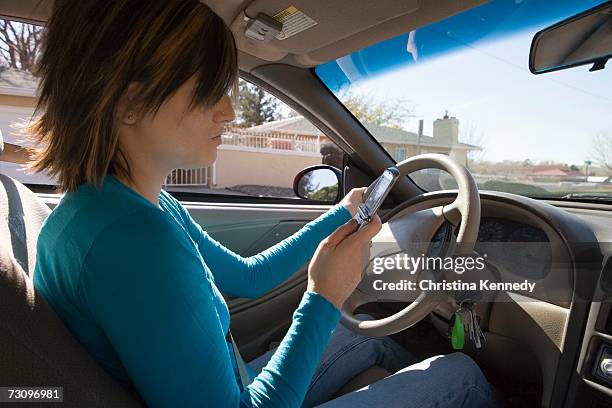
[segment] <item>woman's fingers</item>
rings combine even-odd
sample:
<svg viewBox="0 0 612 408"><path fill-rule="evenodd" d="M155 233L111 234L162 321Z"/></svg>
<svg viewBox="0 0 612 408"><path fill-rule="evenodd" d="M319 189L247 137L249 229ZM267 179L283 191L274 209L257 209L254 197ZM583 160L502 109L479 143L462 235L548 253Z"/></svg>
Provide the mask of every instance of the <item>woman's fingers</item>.
<svg viewBox="0 0 612 408"><path fill-rule="evenodd" d="M353 219L341 226L322 242L318 248L309 266L309 279L308 288L320 294L339 308L361 280L363 269L369 258L369 241L381 230L381 222L379 216L374 216L371 222L357 230L357 221Z"/></svg>
<svg viewBox="0 0 612 408"><path fill-rule="evenodd" d="M353 217L357 212L358 206L364 202L364 194L366 190L366 186L361 188L355 188L349 191L346 196L342 199L341 204L344 205Z"/></svg>
<svg viewBox="0 0 612 408"><path fill-rule="evenodd" d="M343 240L357 229L357 222L355 219L351 219L346 223L339 227L331 234L326 238L327 244L334 247L338 245Z"/></svg>
<svg viewBox="0 0 612 408"><path fill-rule="evenodd" d="M370 222L360 230L371 240L382 228L382 223L380 218L376 213L372 218Z"/></svg>
<svg viewBox="0 0 612 408"><path fill-rule="evenodd" d="M381 221L378 215L374 215L369 223L368 223L349 238L352 240L363 242L368 242L381 230L382 226Z"/></svg>

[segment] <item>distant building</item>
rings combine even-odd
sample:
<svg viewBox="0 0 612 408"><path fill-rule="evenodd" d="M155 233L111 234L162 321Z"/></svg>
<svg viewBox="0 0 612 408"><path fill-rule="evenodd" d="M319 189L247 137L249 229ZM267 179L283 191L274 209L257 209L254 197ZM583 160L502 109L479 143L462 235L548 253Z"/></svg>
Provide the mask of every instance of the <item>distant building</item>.
<svg viewBox="0 0 612 408"><path fill-rule="evenodd" d="M459 123L458 118L446 116L434 121L433 128L433 136L421 135L396 128L365 123L364 125L376 139L390 154L398 162L415 155L423 153L441 153L449 155L462 164L467 165L467 152L472 151L482 151L481 147L460 142L458 141ZM284 137L290 136L301 138L302 143L315 144L322 144L329 140L326 135L301 115L293 118L283 119L244 129L243 132L255 134L269 132L275 132ZM284 147L291 149L300 145L285 142ZM275 142L277 145L281 142Z"/></svg>
<svg viewBox="0 0 612 408"><path fill-rule="evenodd" d="M378 141L391 155L398 162L415 155L426 153L438 153L447 154L463 165L467 165L467 153L470 151L482 151L481 147L465 143L459 142L458 138L459 128L459 122L457 118L446 115L442 118L436 119L433 124L433 136L423 135L419 136L417 133L407 131L400 129L370 124L364 124L366 128L371 132Z"/></svg>
<svg viewBox="0 0 612 408"><path fill-rule="evenodd" d="M507 178L518 180L537 182L558 182L562 181L581 182L585 181L585 176L583 172L574 167L563 164L532 164L528 161L522 162L518 162L505 160L494 164L484 173L489 173L499 175L503 175Z"/></svg>
<svg viewBox="0 0 612 408"><path fill-rule="evenodd" d="M556 182L560 181L573 182L585 182L585 177L583 172L573 169L565 165L533 165L526 174L533 182Z"/></svg>

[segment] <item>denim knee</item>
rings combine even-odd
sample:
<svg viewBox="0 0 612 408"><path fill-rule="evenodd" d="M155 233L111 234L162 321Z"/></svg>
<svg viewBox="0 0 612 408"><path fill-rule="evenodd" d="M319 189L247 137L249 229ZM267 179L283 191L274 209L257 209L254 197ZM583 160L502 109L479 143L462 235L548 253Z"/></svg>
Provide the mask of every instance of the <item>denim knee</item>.
<svg viewBox="0 0 612 408"><path fill-rule="evenodd" d="M388 336L371 336L352 333L348 328L344 327L340 330L345 330L350 333L355 338L367 339L370 344L370 348L378 350L376 354L378 358L375 364L380 366L393 373L416 362L417 358L400 344ZM376 320L370 315L365 313L355 314L356 318L364 321L369 320Z"/></svg>
<svg viewBox="0 0 612 408"><path fill-rule="evenodd" d="M483 402L488 401L490 405L494 407L492 391L490 386L482 371L472 358L465 354L460 352L456 352L443 357L451 366L449 368L455 377L457 381L462 383L462 388L466 394L466 400L477 400Z"/></svg>

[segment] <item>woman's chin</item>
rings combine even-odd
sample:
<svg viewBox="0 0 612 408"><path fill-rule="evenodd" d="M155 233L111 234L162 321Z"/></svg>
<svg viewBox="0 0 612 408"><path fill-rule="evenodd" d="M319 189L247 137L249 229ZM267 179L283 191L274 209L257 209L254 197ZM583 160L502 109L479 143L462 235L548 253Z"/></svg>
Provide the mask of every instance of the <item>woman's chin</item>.
<svg viewBox="0 0 612 408"><path fill-rule="evenodd" d="M216 161L217 157L217 148L210 148L212 147L207 145L205 149L199 149L199 154L192 156L188 158L186 157L181 168L190 168L192 169L209 167ZM196 153L196 149L195 149L190 153Z"/></svg>

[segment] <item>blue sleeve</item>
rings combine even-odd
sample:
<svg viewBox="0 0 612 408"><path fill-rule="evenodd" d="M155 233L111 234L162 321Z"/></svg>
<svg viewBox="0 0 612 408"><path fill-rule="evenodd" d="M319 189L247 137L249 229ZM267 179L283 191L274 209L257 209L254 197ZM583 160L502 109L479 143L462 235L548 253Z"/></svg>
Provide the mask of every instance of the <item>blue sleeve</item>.
<svg viewBox="0 0 612 408"><path fill-rule="evenodd" d="M291 327L269 363L244 391L239 391L222 325L213 300L218 294L205 263L186 232L165 214L152 208L138 211L115 222L99 234L86 256L79 280L79 299L86 311L100 326L108 338L131 379L150 407L180 406L191 407L219 406L230 407L299 407L307 390L308 385L331 333L338 322L340 314L337 308L315 292L306 292L294 314Z"/></svg>
<svg viewBox="0 0 612 408"><path fill-rule="evenodd" d="M178 203L183 216L183 220L187 225L189 233L198 246L200 252L213 273L215 282L223 293L238 297L255 298L274 288L299 270L313 255L319 243L336 229L351 219L351 213L342 205L338 204L316 219L308 223L297 232L269 248L253 256L243 257L230 250L214 239L194 220L183 206Z"/></svg>

